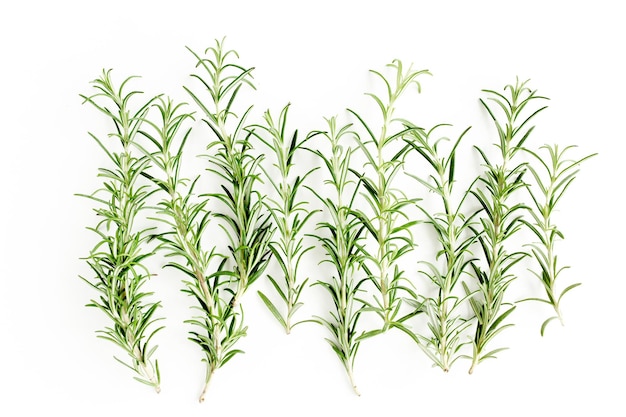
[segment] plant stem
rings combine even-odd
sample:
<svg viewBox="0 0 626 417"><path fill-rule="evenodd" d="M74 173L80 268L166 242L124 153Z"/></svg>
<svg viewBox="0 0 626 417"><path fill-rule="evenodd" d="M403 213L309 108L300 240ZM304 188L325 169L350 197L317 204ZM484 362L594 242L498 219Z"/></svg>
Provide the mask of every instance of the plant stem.
<svg viewBox="0 0 626 417"><path fill-rule="evenodd" d="M205 379L205 383L200 395L199 400L200 403L203 403L205 401L212 375L214 374L215 370L216 369L212 366L207 366L207 370Z"/></svg>

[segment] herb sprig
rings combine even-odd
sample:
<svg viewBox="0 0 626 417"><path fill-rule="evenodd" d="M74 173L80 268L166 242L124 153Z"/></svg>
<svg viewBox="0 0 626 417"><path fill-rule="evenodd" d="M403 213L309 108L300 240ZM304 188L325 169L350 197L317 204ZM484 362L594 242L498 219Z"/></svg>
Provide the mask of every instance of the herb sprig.
<svg viewBox="0 0 626 417"><path fill-rule="evenodd" d="M354 149L346 145L348 139L355 136L350 124L338 127L336 116L326 120L329 130L321 133L329 142L331 149L330 156L324 151L317 149L311 151L322 161L329 177L324 183L332 188L332 197L326 197L311 188L311 190L322 203L330 217L329 221L319 222L317 228L319 232L314 235L319 241L326 254L325 261L333 266L334 273L330 280L319 279L315 284L327 290L333 302L334 310L329 312L326 317L317 317L318 322L328 329L332 336L326 339L340 360L346 371L354 391L359 396L359 391L355 383L353 374L355 361L362 338L358 328L359 320L365 306L358 296L362 292L361 287L369 278L356 276L362 262L362 256L360 248L365 227L354 214L353 206L358 190L358 182L350 179L350 165Z"/></svg>
<svg viewBox="0 0 626 417"><path fill-rule="evenodd" d="M402 293L407 293L413 300L417 297L396 261L415 247L410 228L419 222L408 218L405 209L414 204L415 200L410 199L400 190L393 187L393 179L401 169L403 156L408 149L408 145L402 143L402 138L413 128L400 127L398 131L392 132L395 123L401 124L394 116L395 106L398 99L413 85L420 91L419 76L430 73L426 70L414 70L411 66L405 71L401 60L395 60L389 66L395 73L395 79L389 79L379 71L369 70L383 82L386 96L382 98L373 93L367 93L375 102L382 116L380 132L377 136L367 122L354 110L348 110L359 122L366 132L364 136L357 135L356 139L362 155L365 159L365 174L351 168L352 172L358 177L364 190L362 195L371 213L355 208L354 213L365 227L373 239L372 246L365 245L361 247L365 261L362 266L376 288L378 293L372 302L368 301L367 309L378 315L383 323L380 329L373 330L368 334L373 335L384 332L392 326L400 324L411 315L400 316Z"/></svg>
<svg viewBox="0 0 626 417"><path fill-rule="evenodd" d="M104 152L112 166L100 168L98 176L103 178L102 188L89 195L80 194L98 205L95 211L100 220L95 227L88 228L101 238L91 251L86 261L95 276L91 279L80 277L99 293L98 299L92 299L88 306L99 308L114 324L98 332L100 338L108 340L121 347L130 357L130 363L114 358L137 374L135 379L154 388L156 392L160 392L160 374L157 360L152 359L157 346L149 346L153 337L163 326L155 328L155 324L159 319L155 313L161 302L148 301L153 294L145 291L143 287L152 275L145 264L146 260L155 253L147 244L152 229L139 226L142 213L152 192L147 184L142 183L142 176L149 166L149 158L136 156L132 151L145 116L153 99L148 100L132 111L131 99L141 93L135 90L128 92L124 89L134 77L128 77L117 88L111 77L111 70L105 70L99 78L92 82L97 93L89 96L81 95L85 103L91 104L113 122L116 131L108 134L108 139L117 139L119 151L115 151L116 144L103 141L93 134L89 133Z"/></svg>
<svg viewBox="0 0 626 417"><path fill-rule="evenodd" d="M307 177L318 168L314 167L295 177L292 169L298 156L304 149L304 144L316 134L311 134L299 139L297 129L290 135L285 134L289 108L289 103L281 111L276 122L268 109L264 114L265 125L252 125L251 130L270 150L274 157L274 170L268 170L261 166L266 178L278 196L277 198L268 198L267 206L278 232L276 238L271 241L269 247L282 272L282 280L268 275L268 279L284 303L286 312L282 314L279 309L265 293L257 291L266 306L289 335L293 327L307 320L293 322L293 316L303 304L299 299L309 279L298 281L298 269L303 256L315 247L311 245L305 245L302 233L304 227L319 210L308 210L308 202L300 199L300 192ZM264 138L257 130L269 135L269 139Z"/></svg>
<svg viewBox="0 0 626 417"><path fill-rule="evenodd" d="M221 221L219 225L229 242L227 254L219 254L222 258L217 270L208 276L214 281L211 289L214 293L213 299L218 311L213 313L218 322L206 324L206 328L215 332L209 340L198 335L197 340L214 360L211 364L213 370L224 364L236 354L243 351L234 348L236 342L245 335L247 329L243 321L243 308L240 303L242 297L253 283L262 276L271 256L270 243L274 231L270 215L265 214L263 196L254 186L260 179L260 164L264 155L254 155L251 140L254 136L245 125L246 118L252 107L248 107L240 118L235 114L233 106L242 87L247 86L254 88L251 79L252 68L247 69L233 62L238 56L237 51L224 49L224 41L215 40L215 46L207 48L203 57L188 48L197 60L196 67L202 70L201 74L193 73L193 77L209 95L208 105L188 87L184 88L204 114L203 122L208 126L215 137L206 147L210 154L205 155L210 165L208 169L218 179L220 191L203 194L222 203L225 209L212 215ZM204 400L208 379L200 399ZM227 338L221 339L220 332L225 332Z"/></svg>
<svg viewBox="0 0 626 417"><path fill-rule="evenodd" d="M540 241L529 245L534 259L539 268L531 272L539 279L544 289L546 298L528 298L521 301L532 300L549 304L554 310L555 316L551 316L542 323L540 331L543 337L547 325L552 321L557 319L564 324L560 303L564 295L582 283L576 283L572 284L561 290L557 289L556 282L562 271L570 267L558 265L555 245L557 241L564 239L564 235L553 222L553 214L557 204L576 177L581 163L596 154L591 154L577 160L567 159L566 155L574 146L568 146L560 150L558 145L543 145L539 150L544 150L547 157L528 149L524 149L529 153L536 164L531 163L527 166L534 179L534 184L527 189L533 203L529 210L533 222L522 220ZM537 187L539 191L532 191Z"/></svg>
<svg viewBox="0 0 626 417"><path fill-rule="evenodd" d="M145 130L141 133L149 140L155 150L151 152L140 146L144 153L160 171L155 174L145 174L165 195L158 204L156 216L151 219L167 225L167 231L153 235L161 241L161 248L167 251L166 257L183 259L183 264L173 259L165 265L173 268L186 275L184 292L192 296L198 304L193 308L201 313L185 322L194 326L189 339L198 345L203 351L206 364L205 380L199 402L203 402L213 374L241 351L234 348L235 343L247 333L240 313L231 307L228 289L230 278L224 271L225 257L215 252L215 245L206 249L206 234L212 214L207 208L209 200L206 196L199 196L194 192L200 176L191 181L181 176L181 170L185 146L192 128L180 133L185 121L193 119L193 114L182 111L183 104L176 104L170 99L160 98L155 106L159 111L160 123L146 121L152 128L151 132Z"/></svg>
<svg viewBox="0 0 626 417"><path fill-rule="evenodd" d="M226 234L229 241L229 250L232 267L231 275L236 287L232 295L231 305L235 307L249 287L262 275L269 262L271 252L269 245L274 231L269 214L265 214L263 196L255 187L255 183L260 180L260 164L264 155L253 155L251 139L255 137L245 124L247 116L252 108L248 107L240 118L234 113L233 105L242 87L247 86L254 88L251 79L252 68L247 69L230 60L239 58L236 51L224 49L224 41L216 41L216 45L205 50L206 59L189 49L197 60L197 65L205 74L192 74L193 78L198 81L210 97L207 104L189 88L184 87L204 114L203 120L216 138L207 145L207 150L211 152L205 156L211 165L208 170L213 173L222 181L219 192L209 193L209 196L221 201L227 209L214 215L223 221L220 225Z"/></svg>
<svg viewBox="0 0 626 417"><path fill-rule="evenodd" d="M470 318L464 317L462 312L472 292L460 297L455 290L459 281L468 271L470 263L474 260L471 250L480 235L472 233L470 229L478 211L465 215L465 203L476 181L472 182L455 204L454 198L455 170L458 147L463 138L469 130L469 127L454 141L446 156L442 156L440 144L449 140L445 137L434 137L437 131L446 125L438 125L428 131L414 128L405 140L408 145L426 161L432 170L431 174L425 177L408 173L431 193L440 199L442 210L434 213L418 202L418 206L428 223L436 233L439 243L436 258L442 265L426 261L421 261L427 268L419 272L427 277L436 287L436 296L429 297L422 301L415 300L427 314L430 336L415 335L423 350L432 361L445 372L461 357L460 350L466 343L462 339L471 324Z"/></svg>
<svg viewBox="0 0 626 417"><path fill-rule="evenodd" d="M488 351L486 349L497 335L513 324L504 324L506 319L516 307L505 299L505 293L516 276L512 268L529 254L522 250L512 251L507 248L506 244L523 226L522 220L527 207L524 203L514 202L514 196L527 185L523 178L527 168L526 162L516 162L516 157L535 127L529 125L532 119L548 106L544 106L530 111L527 117L529 104L546 99L527 87L528 80L521 83L518 79L515 85L508 84L505 88L509 96L493 90L483 90L489 95L488 100L494 103L501 111L499 116L482 98L480 101L489 114L497 130L499 141L495 144L500 153L500 160L495 164L479 146L474 148L480 153L485 171L479 180L481 187L471 191L482 207L481 226L475 230L486 264L483 268L477 261L471 263L478 285L478 293L470 298L470 304L477 320L473 344L472 362L468 373L472 373L476 365L488 358L495 358L498 353L507 348L499 348ZM473 292L464 284L468 295Z"/></svg>

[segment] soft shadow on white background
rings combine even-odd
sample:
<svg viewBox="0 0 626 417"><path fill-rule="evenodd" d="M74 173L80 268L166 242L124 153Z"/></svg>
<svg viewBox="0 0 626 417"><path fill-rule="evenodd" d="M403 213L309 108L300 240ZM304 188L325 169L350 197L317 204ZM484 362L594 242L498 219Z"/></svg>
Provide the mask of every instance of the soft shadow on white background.
<svg viewBox="0 0 626 417"><path fill-rule="evenodd" d="M624 229L620 208L623 184L625 68L621 54L626 33L616 1L568 2L559 7L536 1L519 2L321 1L306 3L282 1L110 1L104 2L36 1L5 4L0 15L0 108L3 193L0 199L0 415L7 416L50 414L71 416L138 415L242 415L458 415L620 415L626 369L622 352L622 295L626 293L621 251ZM108 324L97 310L83 307L94 294L77 276L88 272L82 258L95 242L85 227L94 224L90 203L73 195L97 188L96 168L105 161L87 131L106 132L106 122L80 99L103 68L113 68L114 77L141 76L136 85L148 94L164 93L186 101L183 89L195 64L185 45L200 51L226 35L227 46L239 51L243 65L254 66L256 116L269 107L274 113L291 101L291 126L303 132L323 128L323 116L347 116L345 108L365 109L371 104L363 94L377 86L368 69L381 69L395 57L434 74L422 80L423 93L401 111L429 126L442 122L453 124L457 133L472 125L466 145L492 143L495 135L478 101L482 88L501 89L518 76L550 98L549 109L537 119L533 141L578 146L579 155L600 153L585 165L563 201L558 221L567 238L561 245L561 262L571 266L562 279L584 284L564 298L565 328L554 324L542 338L538 329L548 311L534 305L520 305L511 321L517 324L497 342L510 347L497 360L484 362L471 377L460 361L448 375L433 367L409 339L394 331L363 343L357 362L356 377L363 396L354 396L320 326L303 325L286 337L252 290L244 299L249 330L241 345L245 352L216 373L205 404L196 403L204 370L197 347L186 340L190 300L180 293L180 276L155 264L158 275L150 284L163 300L166 329L157 337L163 382L160 395L133 381L129 372L113 360L118 348L95 337L95 331ZM328 302L318 288L307 292L305 313L323 314Z"/></svg>

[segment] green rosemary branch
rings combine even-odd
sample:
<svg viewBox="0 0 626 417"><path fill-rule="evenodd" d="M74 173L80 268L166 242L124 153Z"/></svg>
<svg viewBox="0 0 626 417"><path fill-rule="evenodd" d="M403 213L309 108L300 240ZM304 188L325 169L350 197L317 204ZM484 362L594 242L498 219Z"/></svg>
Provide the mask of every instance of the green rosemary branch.
<svg viewBox="0 0 626 417"><path fill-rule="evenodd" d="M394 118L395 103L413 83L420 89L417 79L420 75L429 73L425 70L416 71L410 68L405 72L401 61L395 60L388 66L396 72L395 80L389 80L380 72L371 70L384 84L387 95L383 100L373 93L367 93L377 104L383 120L377 137L366 121L355 111L349 110L357 119L367 133L363 138L357 135L357 142L366 162L364 167L369 173L360 173L355 170L351 170L360 180L365 191L361 194L371 211L370 215L359 209L354 210L355 214L373 238L374 244L372 248L362 247L363 255L366 261L362 266L379 292L372 302L368 302L368 310L376 313L384 321L381 329L372 331L369 335L374 335L385 331L395 323L399 324L409 316L398 317L401 306L401 293L406 292L414 299L416 296L397 264L398 259L414 248L414 243L409 229L418 222L409 220L404 210L415 202L393 187L393 179L402 167L402 158L408 149L408 144L400 148L394 146L412 129L404 127L392 134L393 124L399 121Z"/></svg>
<svg viewBox="0 0 626 417"><path fill-rule="evenodd" d="M121 148L119 152L114 151L116 144L106 143L89 133L108 157L112 166L100 168L98 176L104 179L102 187L90 195L78 194L89 199L99 206L93 210L101 220L91 230L99 236L100 240L91 251L86 260L94 275L92 279L81 278L99 293L99 298L90 300L89 306L98 308L113 322L112 326L98 332L100 337L121 347L130 357L130 363L114 358L138 374L135 379L160 391L160 376L158 361L151 359L158 346L150 347L150 341L162 327L154 328L154 323L160 319L154 315L161 302L148 301L152 293L143 291L143 287L151 276L145 264L146 259L155 253L147 245L151 229L142 229L136 226L152 192L148 186L141 183L142 175L150 165L146 157L136 157L131 151L141 125L152 101L148 100L136 111L131 110L130 101L139 91L125 92L124 87L135 77L128 77L117 89L111 78L111 69L92 82L97 93L89 96L81 95L85 103L91 104L113 122L115 131L107 135L109 139L116 139Z"/></svg>
<svg viewBox="0 0 626 417"><path fill-rule="evenodd" d="M325 317L317 317L318 322L328 329L332 336L326 339L344 366L355 393L360 395L355 383L353 374L354 364L361 340L357 330L359 319L365 307L358 297L362 284L369 278L355 278L363 257L359 248L365 227L353 214L353 207L359 184L349 179L351 158L354 150L344 144L345 141L356 134L350 130L351 124L338 128L336 118L326 119L329 131L322 133L331 146L330 156L325 152L318 149L312 151L322 162L330 178L324 182L333 188L333 197L324 197L314 189L310 190L319 198L330 217L330 221L319 222L317 226L319 232L315 235L328 256L324 261L333 265L335 274L328 280L317 280L314 285L319 285L328 291L335 308Z"/></svg>
<svg viewBox="0 0 626 417"><path fill-rule="evenodd" d="M491 163L484 151L476 147L484 162L485 172L479 181L482 186L472 192L482 207L481 227L475 231L481 246L486 266L482 267L476 262L471 263L477 280L478 288L477 295L470 298L470 304L477 319L477 324L473 341L472 363L468 373L472 373L476 365L488 358L495 358L497 353L507 348L499 348L489 351L484 351L494 337L513 324L502 324L516 307L505 300L504 295L510 284L516 277L512 270L513 266L529 254L523 251L509 251L505 244L522 226L523 213L528 207L522 203L511 203L515 194L527 185L523 179L527 164L522 162L515 165L515 158L534 129L528 126L530 121L547 106L531 110L529 117L524 112L529 104L544 99L526 86L527 82L518 82L514 85L507 85L504 90L509 92L508 97L501 93L491 90L483 90L490 95L489 100L497 105L503 115L499 118L482 98L481 102L493 120L498 133L499 141L496 145L500 152L500 164ZM471 294L468 286L464 284L467 294Z"/></svg>
<svg viewBox="0 0 626 417"><path fill-rule="evenodd" d="M278 236L270 242L269 247L283 274L282 281L268 275L268 279L286 306L284 316L269 297L260 291L258 293L264 303L289 335L291 329L304 321L293 322L293 316L302 305L300 296L309 279L298 282L298 270L302 257L315 246L305 246L301 230L318 210L309 210L307 201L300 200L300 191L307 177L318 168L312 168L301 175L293 176L292 169L296 158L300 151L304 150L303 145L315 135L313 133L299 140L297 130L289 136L285 133L289 108L287 104L281 111L277 121L274 120L269 110L264 113L265 125L252 125L251 129L258 129L269 135L270 139L264 139L262 135L255 134L273 153L275 161L273 165L276 172L268 171L261 166L266 178L278 196L277 198L268 198L267 206L278 231Z"/></svg>
<svg viewBox="0 0 626 417"><path fill-rule="evenodd" d="M193 118L192 114L181 111L183 104L176 104L170 99L166 100L161 98L155 106L159 111L160 123L146 122L153 130L141 132L150 142L154 151L141 148L159 171L156 175L145 173L164 195L157 207L157 215L152 219L167 225L167 231L153 236L160 240L167 257L183 259L184 263L169 261L165 266L174 268L186 276L184 292L194 297L197 303L193 308L201 313L186 322L198 329L190 331L190 339L201 348L205 356L206 368L204 385L200 397L200 402L204 401L212 375L241 350L233 349L235 342L246 334L246 328L242 323L241 314L230 306L230 274L224 270L225 258L215 252L215 245L207 251L205 236L212 214L206 207L209 201L206 196L196 196L194 190L200 176L191 181L181 176L181 168L185 146L192 128L187 129L180 138L180 132L185 122ZM215 258L219 264L215 267Z"/></svg>
<svg viewBox="0 0 626 417"><path fill-rule="evenodd" d="M574 147L569 145L561 150L556 144L551 146L545 145L540 148L547 152L547 157L542 156L538 153L525 149L533 158L537 166L531 163L527 167L532 174L535 183L527 189L534 205L529 210L533 222L523 220L524 224L535 234L540 241L529 245L534 259L540 268L536 271L531 271L540 281L544 288L546 298L529 298L521 301L532 300L542 302L551 305L556 315L551 317L544 321L541 327L541 335L543 336L547 325L552 321L557 319L564 325L560 304L564 295L581 284L577 283L572 284L559 292L556 286L556 281L560 274L567 266L558 266L555 246L557 241L565 237L552 221L554 211L557 204L576 177L581 163L596 154L591 154L577 160L566 159L565 154ZM539 191L533 191L534 187L538 187Z"/></svg>
<svg viewBox="0 0 626 417"><path fill-rule="evenodd" d="M240 300L250 285L262 275L270 259L271 253L269 246L273 232L270 215L264 215L264 198L255 188L255 182L260 181L259 168L263 155L255 156L251 153L252 147L250 140L254 136L244 125L251 106L239 117L234 113L233 105L243 85L255 88L251 82L251 69L246 69L231 61L239 55L233 50L224 50L223 41L216 41L215 46L206 48L204 58L188 48L197 60L196 67L202 69L202 74L191 75L209 95L208 104L189 88L184 87L205 116L202 120L210 129L216 138L206 146L209 153L206 157L210 164L208 171L219 177L221 191L209 193L203 196L216 199L225 206L225 211L212 214L222 222L218 226L224 231L229 242L227 255L220 254L222 259L216 272L207 276L213 280L214 302L217 308L217 324L204 324L207 329L213 329L214 333L210 338L197 336L197 341L207 350L214 350L210 353L213 362L208 364L215 370L242 350L234 349L235 344L246 332ZM220 332L226 332L227 338L220 339L221 348L215 348L215 343L221 336ZM200 399L204 400L208 379Z"/></svg>
<svg viewBox="0 0 626 417"><path fill-rule="evenodd" d="M184 87L205 115L204 121L214 134L215 140L209 143L207 148L211 153L206 156L211 166L208 170L221 178L220 192L209 194L226 205L226 212L214 213L222 222L221 226L230 241L229 250L232 263L232 277L236 282L236 289L232 295L231 306L236 307L245 292L263 273L270 259L271 253L269 246L274 231L271 222L271 215L264 213L264 196L255 189L255 183L260 180L259 174L262 155L256 156L252 154L251 138L255 137L244 124L251 107L240 117L235 114L232 107L241 88L246 85L253 87L250 74L252 69L246 69L231 61L231 57L239 58L235 50L224 50L223 41L216 41L216 46L207 48L205 53L208 57L204 58L190 50L197 60L197 66L203 70L204 75L191 74L210 95L209 106L205 104L191 89ZM232 119L235 122L231 132L229 124Z"/></svg>
<svg viewBox="0 0 626 417"><path fill-rule="evenodd" d="M445 125L439 125L429 131L425 132L419 129L413 129L405 140L428 164L434 172L426 178L407 173L441 200L442 211L433 213L418 203L418 206L437 235L439 243L436 260L443 258L443 265L421 261L428 269L421 271L435 286L437 290L436 297L429 297L419 303L428 316L428 328L431 336L416 335L417 339L424 345L423 350L436 366L447 372L455 361L460 357L459 351L467 343L460 340L472 322L468 318L462 317L461 312L472 293L459 297L455 291L458 283L473 260L471 248L479 236L470 230L478 211L466 216L463 210L465 201L476 181L472 182L455 205L454 201L455 167L458 147L469 128L464 131L452 145L446 156L442 156L438 145L449 139L442 137L432 140L436 130Z"/></svg>

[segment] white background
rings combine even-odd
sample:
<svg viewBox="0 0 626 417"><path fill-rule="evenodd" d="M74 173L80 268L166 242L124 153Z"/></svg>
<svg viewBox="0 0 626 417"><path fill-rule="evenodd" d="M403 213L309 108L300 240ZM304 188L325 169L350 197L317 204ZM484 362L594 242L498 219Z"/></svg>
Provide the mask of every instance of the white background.
<svg viewBox="0 0 626 417"><path fill-rule="evenodd" d="M626 31L619 2L385 1L142 1L70 2L3 2L0 13L0 119L2 196L0 204L0 416L39 415L232 415L452 415L624 415L623 297L626 292L622 250L624 229L621 208L624 144L625 88L623 54ZM99 311L83 307L94 294L77 276L88 272L82 260L93 244L93 237L85 228L94 222L89 202L73 195L97 188L96 168L105 159L87 132L105 132L107 125L91 107L81 105L80 93L90 93L90 83L105 68L113 68L114 79L141 74L137 87L151 94L165 93L182 100L194 63L185 46L201 50L224 36L246 65L256 67L255 117L268 107L277 112L286 102L292 102L292 125L304 131L324 127L322 118L369 105L363 94L375 85L368 69L379 69L396 57L434 74L422 80L423 92L415 109L403 109L427 126L440 122L453 123L458 132L472 125L466 145L492 143L494 134L478 101L483 88L499 89L519 76L551 99L550 108L539 116L533 142L577 145L579 154L600 153L585 164L563 203L558 222L567 237L561 247L561 262L572 266L562 280L584 284L565 298L566 327L551 326L543 339L538 329L548 310L522 304L510 320L515 323L497 342L512 348L467 376L467 362L459 362L448 375L433 367L408 338L394 331L362 344L355 376L363 396L353 395L338 361L323 339L326 335L320 326L304 325L286 337L252 290L244 298L250 332L240 343L245 352L216 373L205 404L197 404L203 369L196 346L186 340L188 301L180 292L180 275L162 270L151 284L162 296L167 327L157 338L163 381L160 395L133 381L129 372L112 359L118 348L94 336L97 329L107 324ZM323 293L313 289L306 294L307 313L323 314Z"/></svg>

